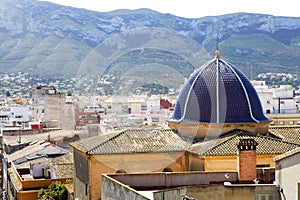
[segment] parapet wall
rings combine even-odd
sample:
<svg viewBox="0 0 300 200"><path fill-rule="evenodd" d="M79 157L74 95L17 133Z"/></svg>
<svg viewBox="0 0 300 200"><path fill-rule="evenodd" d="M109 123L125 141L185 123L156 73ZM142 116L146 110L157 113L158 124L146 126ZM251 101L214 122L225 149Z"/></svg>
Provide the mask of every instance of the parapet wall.
<svg viewBox="0 0 300 200"><path fill-rule="evenodd" d="M229 172L231 173L223 172L186 172L188 173L180 172L174 172L170 173L158 173L136 174L119 174L107 175L110 177L126 185L128 185L132 188L140 190L144 190L163 189L178 187L182 186L199 185L207 185L213 183L222 183L225 181L238 182L238 177L237 172ZM230 175L229 181L225 177L225 176L226 173Z"/></svg>
<svg viewBox="0 0 300 200"><path fill-rule="evenodd" d="M102 200L121 199L125 199L144 200L150 200L149 198L145 197L141 194L137 193L139 192L124 184L106 175L103 175L102 178L102 194L101 198Z"/></svg>

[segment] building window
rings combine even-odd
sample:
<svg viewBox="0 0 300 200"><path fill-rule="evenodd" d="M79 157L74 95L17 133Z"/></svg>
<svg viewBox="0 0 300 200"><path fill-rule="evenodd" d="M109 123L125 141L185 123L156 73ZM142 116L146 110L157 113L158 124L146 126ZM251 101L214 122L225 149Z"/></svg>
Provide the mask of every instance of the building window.
<svg viewBox="0 0 300 200"><path fill-rule="evenodd" d="M298 125L300 125L300 121L298 119L297 124Z"/></svg>
<svg viewBox="0 0 300 200"><path fill-rule="evenodd" d="M172 172L172 169L168 167L166 168L165 169L164 167L163 172Z"/></svg>
<svg viewBox="0 0 300 200"><path fill-rule="evenodd" d="M290 121L289 124L292 125L294 124L294 121Z"/></svg>
<svg viewBox="0 0 300 200"><path fill-rule="evenodd" d="M255 166L258 168L269 168L270 166L270 164L259 164Z"/></svg>
<svg viewBox="0 0 300 200"><path fill-rule="evenodd" d="M270 100L267 100L267 104L270 104Z"/></svg>
<svg viewBox="0 0 300 200"><path fill-rule="evenodd" d="M284 121L280 121L279 124L279 125L283 126L284 125Z"/></svg>
<svg viewBox="0 0 300 200"><path fill-rule="evenodd" d="M275 124L275 122L273 121L269 124L272 126L276 125Z"/></svg>
<svg viewBox="0 0 300 200"><path fill-rule="evenodd" d="M280 101L280 104L285 104L285 102L284 101Z"/></svg>
<svg viewBox="0 0 300 200"><path fill-rule="evenodd" d="M258 198L256 199L261 200L275 200L275 195L273 194L258 194L257 196Z"/></svg>
<svg viewBox="0 0 300 200"><path fill-rule="evenodd" d="M119 169L121 170L117 170L116 173L128 173L123 169Z"/></svg>

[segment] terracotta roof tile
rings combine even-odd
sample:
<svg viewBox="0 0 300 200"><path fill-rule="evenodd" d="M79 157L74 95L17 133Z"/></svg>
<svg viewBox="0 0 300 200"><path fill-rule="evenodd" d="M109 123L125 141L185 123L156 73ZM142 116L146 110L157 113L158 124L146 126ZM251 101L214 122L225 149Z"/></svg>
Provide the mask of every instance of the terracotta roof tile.
<svg viewBox="0 0 300 200"><path fill-rule="evenodd" d="M49 158L50 163L55 171L56 177L63 178L74 178L74 170L75 172L74 165L74 158L72 153L68 153L70 154L67 154L53 158Z"/></svg>
<svg viewBox="0 0 300 200"><path fill-rule="evenodd" d="M117 133L106 135L102 135L91 138L85 139L72 143L70 145L77 149L86 153L95 155L100 154L112 154L135 153L141 153L162 152L166 152L185 151L191 145L182 139L175 133L169 129L157 130L131 129L128 129Z"/></svg>
<svg viewBox="0 0 300 200"><path fill-rule="evenodd" d="M113 137L119 134L119 132L115 133L112 133L103 135L99 135L83 139L80 140L75 142L70 143L70 147L71 146L76 149L85 153L86 153L90 150L94 148L100 144L103 143Z"/></svg>
<svg viewBox="0 0 300 200"><path fill-rule="evenodd" d="M292 142L290 143L300 144L300 127L271 127L273 128L269 128L269 132L281 138L282 138L283 141Z"/></svg>
<svg viewBox="0 0 300 200"><path fill-rule="evenodd" d="M274 158L273 157L273 161L279 161L288 157L292 156L296 154L299 154L300 152L300 147L296 148L292 150L278 156Z"/></svg>
<svg viewBox="0 0 300 200"><path fill-rule="evenodd" d="M241 138L252 138L258 143L257 150L257 154L281 154L296 148L300 146L299 144L290 143L282 140L266 136L254 135L245 131L236 131L236 133L230 136L221 137L221 138L205 142L195 144L190 147L189 151L197 154L203 156L222 156L237 155L237 144Z"/></svg>

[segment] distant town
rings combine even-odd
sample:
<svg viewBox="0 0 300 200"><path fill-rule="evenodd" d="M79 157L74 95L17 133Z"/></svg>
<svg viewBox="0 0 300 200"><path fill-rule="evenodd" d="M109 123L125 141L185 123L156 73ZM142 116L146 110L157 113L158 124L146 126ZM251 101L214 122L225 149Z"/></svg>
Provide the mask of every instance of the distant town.
<svg viewBox="0 0 300 200"><path fill-rule="evenodd" d="M185 18L144 8L133 10L122 9L109 12L98 12L36 0L0 0L0 145L0 199L7 200L239 200L300 200L300 44L300 18L265 14L241 12L195 18Z"/></svg>
<svg viewBox="0 0 300 200"><path fill-rule="evenodd" d="M1 86L0 95L17 97L24 98L31 96L31 88L40 85L44 85L53 86L59 91L64 93L69 96L74 94L77 95L85 95L89 96L98 95L103 95L110 96L114 94L112 90L111 86L116 84L116 83L120 77L115 77L112 75L107 75L100 77L96 76L88 77L83 77L79 75L78 77L68 79L45 78L36 77L29 73L17 72L19 73L14 73L6 74L0 73L1 82L0 85ZM269 87L277 87L280 85L290 85L294 88L294 92L299 95L300 80L299 76L294 74L276 73L261 73L253 80L258 80L265 81L265 85ZM168 94L170 91L170 95L178 95L180 88L167 88L163 92L162 85L150 85L141 91L141 88L138 88L131 93L147 95L156 94Z"/></svg>
<svg viewBox="0 0 300 200"><path fill-rule="evenodd" d="M124 149L122 142L131 138L132 145L139 145L147 154L151 152L155 154L154 160L161 159L159 152L164 148L160 143L169 143L159 136L161 134L172 138L178 133L183 140L179 139L169 144L171 149L166 151L169 157L174 148L179 148L181 153L175 159L180 168L176 168L172 163L166 163L162 171L177 171L177 173L185 171L214 171L219 178L213 180L217 182L222 180L220 172L214 168L214 164L206 169L201 165L192 165L186 168L177 160L187 147L190 153L196 151L199 156L203 156L196 147L197 141L203 140L202 131L206 129L202 126L195 132L190 132L186 125L177 125L177 118L173 123L171 119L177 116L176 103L183 101L177 98L181 88L171 95L163 93L164 89L158 90L158 94L151 94L151 88L143 94L132 94L127 96L111 95L105 95L106 87L109 87L113 78L108 76L99 79L99 83L92 86L103 95L91 94L89 79L49 80L45 81L36 77L32 77L27 73L1 74L1 94L0 120L3 151L2 168L3 198L14 199L43 199L50 195L51 187L59 187L52 184L63 183L65 199L94 199L100 196L104 197L111 194L111 190L107 190L110 177L102 177L102 191L96 192L95 185L91 184L89 190L85 191L80 185L86 178L80 172L88 173L88 166L82 163L84 158L79 158L80 151L92 151L97 142L102 145L101 141L106 137L112 138L106 142L120 143L109 151L121 154L128 152ZM299 88L286 83L297 82L297 77L290 74L282 74L267 73L258 75L257 80L252 80L251 84L258 96L261 104L261 110L270 120L268 129L262 128L266 126L251 125L247 129L247 122L242 126L238 125L231 131L243 130L240 134L247 134L258 133L256 140L242 141L255 150L258 141L262 142L259 135L272 134L279 146L286 145L286 149L292 149L300 145L297 141L290 142L296 135L289 138L278 140L278 137L286 137L282 130L292 129L298 136L300 124L300 103ZM276 180L274 169L275 165L271 160L265 161L257 161L254 173L258 183L270 183ZM234 167L227 172L226 184L244 182L237 178ZM113 173L112 168L117 168L117 174L130 172L131 168L108 166L108 168L99 168L105 173ZM160 149L147 150L147 143L154 145L156 142ZM159 170L158 161L154 161L149 171ZM137 172L145 172L139 169L146 168L139 157L140 163ZM105 158L99 157L100 161L110 165L114 165L120 161L114 161L110 164L106 163ZM154 199L147 193L143 193L144 199ZM193 137L198 139L191 142L189 134L195 134ZM272 197L273 189L265 189ZM264 174L257 175L261 169L265 169ZM105 155L105 148L98 155ZM244 183L249 183L249 178L245 178ZM281 149L274 155L280 155ZM35 185L31 183L32 179L36 181ZM89 142L94 139L94 146ZM128 159L135 155L130 153ZM194 174L202 180L201 175ZM224 160L224 168L228 164ZM273 199L279 199L275 194ZM227 127L222 128L226 133ZM112 155L113 160L118 158ZM281 159L274 158L275 162ZM181 111L190 113L194 111ZM190 199L187 194L185 199ZM195 160L190 162L200 162ZM97 168L95 164L90 164ZM189 180L194 180L190 176ZM190 195L194 194L186 191ZM258 122L264 124L267 122ZM60 181L54 182L49 180Z"/></svg>

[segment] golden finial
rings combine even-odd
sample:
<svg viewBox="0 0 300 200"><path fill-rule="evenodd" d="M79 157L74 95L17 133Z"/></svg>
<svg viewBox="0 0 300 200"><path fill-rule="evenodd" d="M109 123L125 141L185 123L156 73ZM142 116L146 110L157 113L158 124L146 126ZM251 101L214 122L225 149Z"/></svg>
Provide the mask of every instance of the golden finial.
<svg viewBox="0 0 300 200"><path fill-rule="evenodd" d="M218 58L220 58L220 52L217 50L215 53L215 57Z"/></svg>

